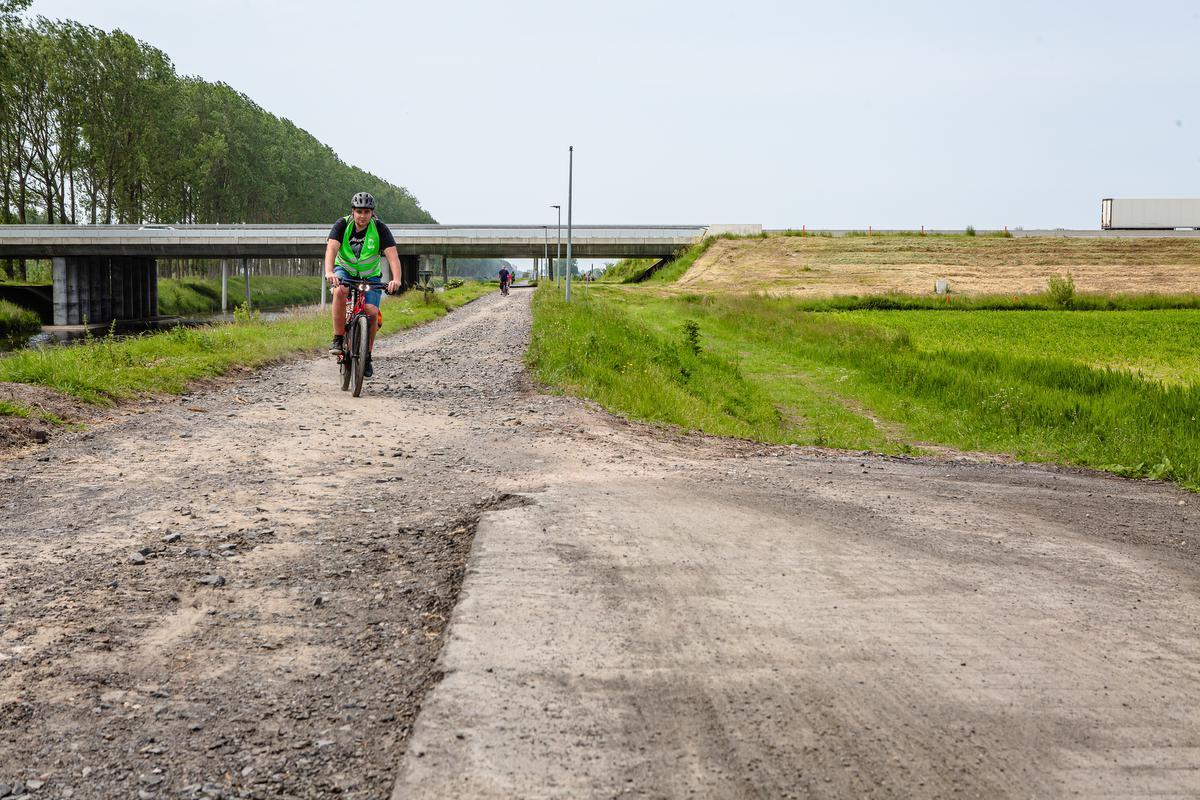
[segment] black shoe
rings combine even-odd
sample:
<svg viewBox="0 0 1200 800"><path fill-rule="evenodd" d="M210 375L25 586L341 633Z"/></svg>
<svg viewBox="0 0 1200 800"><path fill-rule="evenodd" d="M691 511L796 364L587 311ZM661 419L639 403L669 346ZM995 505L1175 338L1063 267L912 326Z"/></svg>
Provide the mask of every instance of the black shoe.
<svg viewBox="0 0 1200 800"><path fill-rule="evenodd" d="M365 378L369 378L373 376L373 370L372 359L370 355L368 355L365 364L363 373Z"/></svg>
<svg viewBox="0 0 1200 800"><path fill-rule="evenodd" d="M329 350L330 354L341 355L343 352L343 347L344 337L339 335L333 337L332 343Z"/></svg>

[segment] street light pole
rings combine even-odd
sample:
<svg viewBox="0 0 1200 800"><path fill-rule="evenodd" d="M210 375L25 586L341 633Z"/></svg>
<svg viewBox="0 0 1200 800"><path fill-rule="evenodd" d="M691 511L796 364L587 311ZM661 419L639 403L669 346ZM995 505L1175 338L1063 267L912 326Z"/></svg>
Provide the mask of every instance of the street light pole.
<svg viewBox="0 0 1200 800"><path fill-rule="evenodd" d="M558 217L556 239L556 246L555 273L554 278L556 282L561 282L561 264L559 263L561 258L561 205L551 205L551 207L556 209L558 213Z"/></svg>
<svg viewBox="0 0 1200 800"><path fill-rule="evenodd" d="M572 210L573 206L572 202L573 186L573 146L569 146L569 172L568 195L568 227L567 250L567 266L565 296L565 301L570 302L571 296L571 281L573 269L572 254Z"/></svg>

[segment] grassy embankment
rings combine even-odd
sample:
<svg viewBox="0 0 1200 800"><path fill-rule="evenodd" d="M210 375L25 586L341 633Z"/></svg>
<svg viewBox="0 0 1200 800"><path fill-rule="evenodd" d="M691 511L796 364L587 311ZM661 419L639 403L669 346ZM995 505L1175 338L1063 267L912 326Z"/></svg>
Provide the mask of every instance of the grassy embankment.
<svg viewBox="0 0 1200 800"><path fill-rule="evenodd" d="M37 314L7 301L0 300L0 338L11 337L26 337L40 329L41 323Z"/></svg>
<svg viewBox="0 0 1200 800"><path fill-rule="evenodd" d="M191 315L220 312L221 282L219 278L207 279L194 278L177 279L159 278L159 312L164 315ZM275 309L291 306L315 304L319 302L319 279L315 277L269 276L255 276L251 275L251 305L256 308ZM228 302L231 309L243 303L245 298L244 277L231 275L228 280Z"/></svg>
<svg viewBox="0 0 1200 800"><path fill-rule="evenodd" d="M242 315L232 324L185 328L128 338L100 338L66 346L16 352L0 357L0 381L42 385L91 404L102 404L145 395L182 392L191 381L218 376L238 367L254 367L299 353L319 351L331 336L330 315L313 310L294 312L269 323ZM428 322L489 292L490 287L474 283L434 295L427 305L418 291L385 299L382 336ZM28 409L0 406L0 414L28 414Z"/></svg>
<svg viewBox="0 0 1200 800"><path fill-rule="evenodd" d="M601 287L568 307L551 291L540 291L535 302L534 341L529 356L540 380L632 417L769 442L807 444L888 452L919 452L923 443L1012 454L1023 459L1091 466L1126 475L1169 479L1200 490L1200 356L1193 344L1200 339L1200 312L1185 310L1139 311L949 312L938 310L815 313L805 301L719 294L679 296L622 287ZM1113 305L1138 308L1145 299L1114 297Z"/></svg>

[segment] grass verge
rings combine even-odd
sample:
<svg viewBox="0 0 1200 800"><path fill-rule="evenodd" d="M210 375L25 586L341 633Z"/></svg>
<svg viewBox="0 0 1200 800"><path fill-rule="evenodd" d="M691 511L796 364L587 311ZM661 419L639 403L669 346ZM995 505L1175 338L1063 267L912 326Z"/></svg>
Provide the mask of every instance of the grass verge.
<svg viewBox="0 0 1200 800"><path fill-rule="evenodd" d="M632 417L699 429L722 435L777 441L787 440L787 424L764 393L742 376L734 363L697 351L684 332L677 337L654 329L631 315L618 303L582 295L567 305L553 286L539 288L534 298L533 340L527 357L539 381L571 393L598 400L604 405Z"/></svg>
<svg viewBox="0 0 1200 800"><path fill-rule="evenodd" d="M243 314L233 324L196 327L179 327L166 332L124 338L106 337L64 346L19 351L0 357L0 381L39 385L92 404L105 404L146 395L181 393L192 381L219 376L237 367L256 367L294 354L318 351L331 336L330 314L309 310L291 313L269 323ZM434 293L427 304L419 291L385 299L383 336L433 320L489 292L490 287L473 283L441 293ZM0 414L19 415L20 408L0 407Z"/></svg>
<svg viewBox="0 0 1200 800"><path fill-rule="evenodd" d="M1098 468L1124 475L1172 480L1200 490L1200 357L1193 346L1200 334L1200 311L1065 312L947 314L929 311L895 312L812 313L794 301L732 296L663 297L599 287L586 302L565 306L553 296L537 298L531 361L539 379L633 417L675 423L682 427L761 440L893 452L914 452L927 443ZM694 357L722 379L711 382L704 393L682 393L676 363L684 341L696 343ZM736 424L715 413L742 398L754 398L756 424Z"/></svg>

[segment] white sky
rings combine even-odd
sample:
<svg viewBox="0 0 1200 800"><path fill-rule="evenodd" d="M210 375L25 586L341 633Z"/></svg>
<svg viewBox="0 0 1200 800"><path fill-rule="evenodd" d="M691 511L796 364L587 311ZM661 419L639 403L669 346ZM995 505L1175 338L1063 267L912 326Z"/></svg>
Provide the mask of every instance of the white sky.
<svg viewBox="0 0 1200 800"><path fill-rule="evenodd" d="M942 0L813 2L804 0L545 2L541 0L427 0L421 3L228 0L34 0L33 13L126 31L168 53L179 72L228 83L274 114L290 119L333 147L346 160L408 188L441 223L543 223L554 221L553 202L567 204L567 145L575 145L575 222L579 223L761 223L769 227L1098 227L1101 197L1200 197L1200 3L1195 0L1076 0L993 3Z"/></svg>

